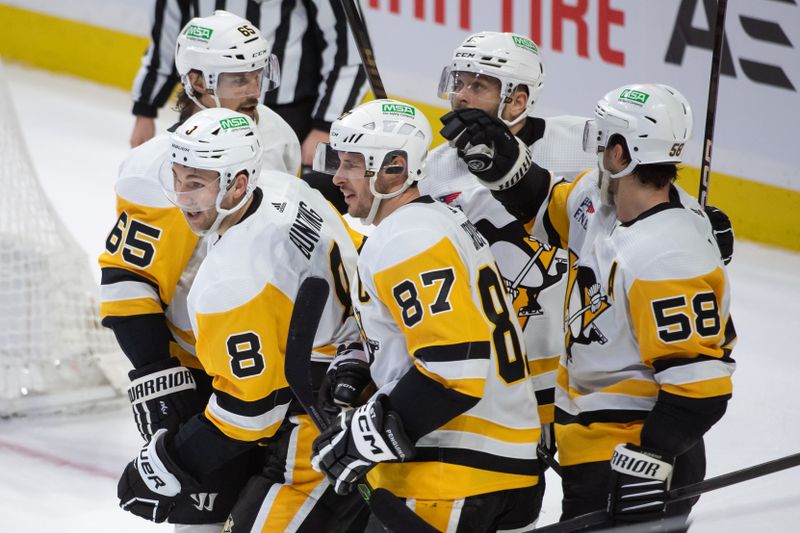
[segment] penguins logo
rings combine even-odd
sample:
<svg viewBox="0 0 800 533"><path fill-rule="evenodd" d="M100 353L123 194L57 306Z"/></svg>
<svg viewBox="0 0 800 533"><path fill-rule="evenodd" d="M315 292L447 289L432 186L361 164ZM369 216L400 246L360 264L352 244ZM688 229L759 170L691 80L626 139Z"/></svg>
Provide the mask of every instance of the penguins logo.
<svg viewBox="0 0 800 533"><path fill-rule="evenodd" d="M598 317L611 307L607 295L602 293L602 285L597 281L593 269L583 266L579 266L570 270L567 292L568 296L566 304L566 343L568 359L571 359L571 348L575 343L586 345L596 342L603 345L607 342L607 338L595 323ZM572 265L574 263L574 255L570 252L573 257Z"/></svg>

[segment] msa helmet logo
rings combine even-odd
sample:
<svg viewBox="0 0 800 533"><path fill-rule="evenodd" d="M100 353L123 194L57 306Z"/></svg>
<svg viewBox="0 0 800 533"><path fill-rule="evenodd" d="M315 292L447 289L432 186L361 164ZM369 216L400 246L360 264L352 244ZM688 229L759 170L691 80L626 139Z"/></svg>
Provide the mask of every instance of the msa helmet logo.
<svg viewBox="0 0 800 533"><path fill-rule="evenodd" d="M632 103L639 105L644 105L649 98L649 94L639 91L630 89L626 89L621 92L618 98L619 101L624 101Z"/></svg>
<svg viewBox="0 0 800 533"><path fill-rule="evenodd" d="M399 114L411 117L415 117L415 109L412 107L407 105L390 103L383 104L381 109L384 114Z"/></svg>
<svg viewBox="0 0 800 533"><path fill-rule="evenodd" d="M538 47L529 39L515 35L511 37L515 45L519 46L518 47L526 49L536 54L540 54L539 53Z"/></svg>
<svg viewBox="0 0 800 533"><path fill-rule="evenodd" d="M246 118L242 117L233 117L229 118L220 120L220 125L224 130L228 130L240 128L247 127L249 126L249 122Z"/></svg>
<svg viewBox="0 0 800 533"><path fill-rule="evenodd" d="M213 31L212 29L199 26L195 25L191 25L186 32L187 37L189 37L201 40L208 41L211 37Z"/></svg>

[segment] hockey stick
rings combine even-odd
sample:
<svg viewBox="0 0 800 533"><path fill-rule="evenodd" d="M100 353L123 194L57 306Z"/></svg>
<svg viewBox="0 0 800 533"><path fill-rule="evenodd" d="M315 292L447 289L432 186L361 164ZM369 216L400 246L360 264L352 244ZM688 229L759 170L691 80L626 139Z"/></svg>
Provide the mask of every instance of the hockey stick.
<svg viewBox="0 0 800 533"><path fill-rule="evenodd" d="M537 454L549 467L553 469L556 474L560 477L562 477L562 470L560 465L553 455L543 446L540 443L537 447Z"/></svg>
<svg viewBox="0 0 800 533"><path fill-rule="evenodd" d="M721 65L722 49L724 41L724 27L727 4L727 0L717 0L717 12L712 57L705 128L703 151L698 199L701 207L705 208L708 202L708 193L710 177L712 150L719 81Z"/></svg>
<svg viewBox="0 0 800 533"><path fill-rule="evenodd" d="M692 484L672 489L668 492L667 503L672 503L695 497L708 492L774 473L800 465L800 452L791 455L735 471ZM607 511L602 510L589 513L561 522L535 529L534 531L544 533L567 533L601 525L609 521L609 515Z"/></svg>
<svg viewBox="0 0 800 533"><path fill-rule="evenodd" d="M358 49L368 80L371 89L376 99L384 99L388 97L378 70L371 42L369 36L364 18L357 0L341 0L341 4L343 8Z"/></svg>
<svg viewBox="0 0 800 533"><path fill-rule="evenodd" d="M316 333L329 293L328 283L323 278L308 276L301 284L297 294L288 332L285 356L285 377L295 397L320 431L329 426L330 422L327 416L318 409L314 399L311 378L311 357ZM437 531L405 505L403 501L385 489L374 490L364 481L357 488L378 520L391 531L401 532L410 531L419 531L425 533L433 533Z"/></svg>

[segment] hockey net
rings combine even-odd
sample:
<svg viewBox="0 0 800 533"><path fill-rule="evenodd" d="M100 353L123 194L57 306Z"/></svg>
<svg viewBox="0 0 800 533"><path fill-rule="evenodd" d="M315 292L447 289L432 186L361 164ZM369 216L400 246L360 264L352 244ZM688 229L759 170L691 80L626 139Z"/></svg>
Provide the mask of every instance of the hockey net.
<svg viewBox="0 0 800 533"><path fill-rule="evenodd" d="M69 233L48 200L38 180L25 145L7 85L5 71L0 63L0 192L0 273L0 417L81 408L118 395L101 368L100 358L119 351L113 334L100 326L96 284L92 278L87 256Z"/></svg>

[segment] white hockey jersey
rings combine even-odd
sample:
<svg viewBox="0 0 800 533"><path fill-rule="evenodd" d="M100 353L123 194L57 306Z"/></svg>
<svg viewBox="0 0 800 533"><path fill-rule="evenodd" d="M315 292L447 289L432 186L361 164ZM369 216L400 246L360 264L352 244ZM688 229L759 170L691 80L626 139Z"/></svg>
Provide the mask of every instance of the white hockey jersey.
<svg viewBox="0 0 800 533"><path fill-rule="evenodd" d="M138 315L165 313L176 344L170 347L173 356L178 357L184 365L199 368L195 357L194 340L186 307L186 297L200 263L204 256L206 247L198 244L199 238L192 232L179 209L169 202L162 191L158 179L159 171L165 159L170 142L169 133L165 132L134 149L121 166L115 187L117 199L117 220L106 241L106 251L98 258L102 270L101 293L101 315L106 326L116 319ZM296 174L300 164L300 145L294 132L280 116L263 105L258 105L258 123L264 142L263 168Z"/></svg>
<svg viewBox="0 0 800 533"><path fill-rule="evenodd" d="M529 383L520 325L513 317L510 303L487 242L460 211L424 196L397 209L378 225L362 247L358 265L358 280L351 289L354 306L371 359L371 374L381 393L389 393L411 368L447 388L480 400L475 406L417 441L417 459L404 463L381 463L370 472L369 479L375 487L384 487L402 497L422 499L452 499L536 484L539 475L535 452L541 429L535 399Z"/></svg>
<svg viewBox="0 0 800 533"><path fill-rule="evenodd" d="M504 282L512 298L516 314L523 330L532 383L537 396L540 417L545 424L553 421L554 386L559 358L563 351L563 330L562 309L568 260L564 250L547 246L529 236L527 230L492 196L491 191L479 184L455 150L445 143L432 151L427 158L425 169L426 177L418 183L420 192L462 210L489 242ZM542 131L530 135L535 140L530 144L534 162L563 176L574 176L584 169L596 164L596 156L582 151L582 135L586 118L574 116L559 116L543 119L529 118L528 130L544 127Z"/></svg>
<svg viewBox="0 0 800 533"><path fill-rule="evenodd" d="M198 359L213 379L213 392L204 415L230 438L253 441L272 436L285 418L292 396L284 376L284 360L288 330L298 288L305 276L320 276L328 281L331 291L315 337L315 360L330 362L339 343L351 342L359 336L351 311L349 281L355 272L357 252L343 220L327 201L304 182L288 174L266 171L259 177L260 193L243 219L212 244L197 274L188 296L188 306Z"/></svg>
<svg viewBox="0 0 800 533"><path fill-rule="evenodd" d="M730 355L736 337L729 314L730 294L728 280L709 222L696 200L675 185L669 203L661 204L628 223L618 222L614 209L600 204L597 169L588 171L572 182L556 180L535 219L534 237L568 249L570 265L564 311L566 353L560 363L556 393L556 431L560 463L565 466L610 459L616 443L639 443L641 427L662 391L680 397L687 403L731 394L734 365Z"/></svg>

